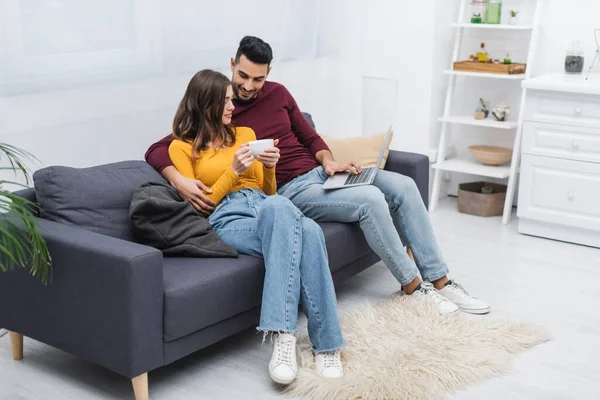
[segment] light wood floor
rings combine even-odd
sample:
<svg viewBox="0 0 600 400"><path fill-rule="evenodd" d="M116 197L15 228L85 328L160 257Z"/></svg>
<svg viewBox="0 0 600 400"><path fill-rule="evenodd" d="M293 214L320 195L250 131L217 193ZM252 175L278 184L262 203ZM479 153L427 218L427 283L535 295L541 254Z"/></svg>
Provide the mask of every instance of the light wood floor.
<svg viewBox="0 0 600 400"><path fill-rule="evenodd" d="M540 324L548 328L554 337L553 341L539 346L517 356L512 373L489 381L454 395L455 399L544 399L600 399L600 250L537 238L519 235L515 219L507 226L502 225L499 217L485 219L457 213L455 200L449 199L441 203L433 218L439 242L454 277L474 294L492 304L492 314L486 318L505 317ZM270 346L260 346L261 336L249 330L173 364L150 373L150 397L156 400L209 399L281 399L280 391L271 383L266 369L270 354ZM25 339L25 360L18 362L12 360L8 335L0 338L0 400L52 400L132 399L132 388L129 380L42 344ZM384 266L378 264L340 286L338 296L340 313L347 313L363 301L374 303L398 290L399 286ZM305 328L306 320L302 317L299 324Z"/></svg>

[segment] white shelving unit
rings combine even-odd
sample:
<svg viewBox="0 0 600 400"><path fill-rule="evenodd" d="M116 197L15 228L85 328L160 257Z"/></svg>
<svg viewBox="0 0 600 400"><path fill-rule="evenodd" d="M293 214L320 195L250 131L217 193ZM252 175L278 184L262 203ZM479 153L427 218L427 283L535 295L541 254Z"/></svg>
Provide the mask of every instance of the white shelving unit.
<svg viewBox="0 0 600 400"><path fill-rule="evenodd" d="M475 161L459 159L450 159L436 164L432 167L438 171L461 172L469 171L471 174L501 179L509 177L511 167L505 166L496 167L483 165Z"/></svg>
<svg viewBox="0 0 600 400"><path fill-rule="evenodd" d="M501 129L511 130L517 128L517 121L502 121L502 122L490 119L478 120L474 119L472 115L454 115L456 116L440 117L438 120L442 122L465 125L485 127Z"/></svg>
<svg viewBox="0 0 600 400"><path fill-rule="evenodd" d="M521 80L525 79L525 74L517 74L509 75L488 73L476 72L463 71L449 70L445 70L444 73L449 75L462 76L468 76L473 77L493 79L508 80Z"/></svg>
<svg viewBox="0 0 600 400"><path fill-rule="evenodd" d="M438 145L436 163L432 166L434 170L434 176L432 193L430 205L430 212L435 211L439 199L442 180L445 173L462 173L500 179L508 179L508 187L503 216L503 224L509 223L512 208L512 201L514 194L515 182L518 171L522 122L525 98L525 89L521 89L520 104L518 119L501 122L491 119L475 120L472 115L454 115L452 106L457 77L517 81L529 78L532 68L532 61L538 34L539 21L543 0L535 0L535 8L532 25L480 24L474 24L464 21L470 0L461 0L457 21L451 25L456 29L454 47L450 69L443 71L450 77L447 91L443 116L438 119L442 122L441 136ZM453 70L454 62L459 61L462 39L465 30L498 31L512 31L530 34L526 74L511 75L460 71ZM449 140L448 128L450 124L467 125L500 131L514 133L513 155L510 166L485 166L474 160L457 158L446 159L446 151Z"/></svg>
<svg viewBox="0 0 600 400"><path fill-rule="evenodd" d="M454 23L450 25L455 28L476 29L480 29L501 30L532 30L534 25L518 25L496 24L474 24L469 22L467 23Z"/></svg>

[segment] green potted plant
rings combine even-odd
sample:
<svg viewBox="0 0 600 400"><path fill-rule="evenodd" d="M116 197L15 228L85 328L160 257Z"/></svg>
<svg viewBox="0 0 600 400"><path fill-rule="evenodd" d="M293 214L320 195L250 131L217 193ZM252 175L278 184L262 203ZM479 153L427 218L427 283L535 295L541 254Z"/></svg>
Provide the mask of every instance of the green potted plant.
<svg viewBox="0 0 600 400"><path fill-rule="evenodd" d="M514 10L510 10L510 15L509 22L508 20L509 25L517 25L518 23L518 16L519 12L518 11L513 9Z"/></svg>
<svg viewBox="0 0 600 400"><path fill-rule="evenodd" d="M51 267L51 257L45 241L38 230L38 225L31 211L35 209L37 205L11 192L6 186L15 186L28 187L31 181L25 162L39 162L34 156L27 152L13 146L0 142L0 160L2 160L2 170L14 172L15 176L20 173L25 177L26 186L13 181L0 180L0 272L10 271L16 267L28 268L31 275L40 279L46 285Z"/></svg>

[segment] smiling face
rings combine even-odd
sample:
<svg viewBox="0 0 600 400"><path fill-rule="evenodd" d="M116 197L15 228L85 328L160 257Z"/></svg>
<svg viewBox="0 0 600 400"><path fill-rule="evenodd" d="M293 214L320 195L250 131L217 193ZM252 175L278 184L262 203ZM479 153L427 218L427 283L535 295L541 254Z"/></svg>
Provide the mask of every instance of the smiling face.
<svg viewBox="0 0 600 400"><path fill-rule="evenodd" d="M250 102L256 97L262 88L271 69L271 67L267 64L260 64L252 62L243 54L242 54L237 62L233 57L231 60L231 65L233 88L234 95L240 102Z"/></svg>
<svg viewBox="0 0 600 400"><path fill-rule="evenodd" d="M235 108L232 101L234 93L233 94L232 84L227 87L225 98L225 104L223 112L222 121L223 125L227 125L231 124L232 120L232 114Z"/></svg>

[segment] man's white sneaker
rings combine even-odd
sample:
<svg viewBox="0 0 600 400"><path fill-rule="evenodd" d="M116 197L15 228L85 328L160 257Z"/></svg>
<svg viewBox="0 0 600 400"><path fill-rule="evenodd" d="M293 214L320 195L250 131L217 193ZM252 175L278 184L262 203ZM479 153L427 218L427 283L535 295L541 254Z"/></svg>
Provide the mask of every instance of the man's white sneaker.
<svg viewBox="0 0 600 400"><path fill-rule="evenodd" d="M428 282L422 282L418 288L410 295L420 296L432 299L438 307L439 311L441 315L445 315L453 313L458 311L459 307L451 301L446 298L441 296L432 284Z"/></svg>
<svg viewBox="0 0 600 400"><path fill-rule="evenodd" d="M344 373L340 355L340 349L335 351L319 353L315 355L316 370L317 374L325 378L331 378L329 379L339 378L343 377Z"/></svg>
<svg viewBox="0 0 600 400"><path fill-rule="evenodd" d="M273 353L269 365L269 373L271 378L276 382L280 384L289 384L296 378L298 370L296 354L296 337L292 334L282 333L275 335Z"/></svg>
<svg viewBox="0 0 600 400"><path fill-rule="evenodd" d="M490 310L490 306L486 303L472 296L459 284L451 280L446 283L445 287L438 291L439 294L458 306L463 312L474 314L487 314Z"/></svg>

